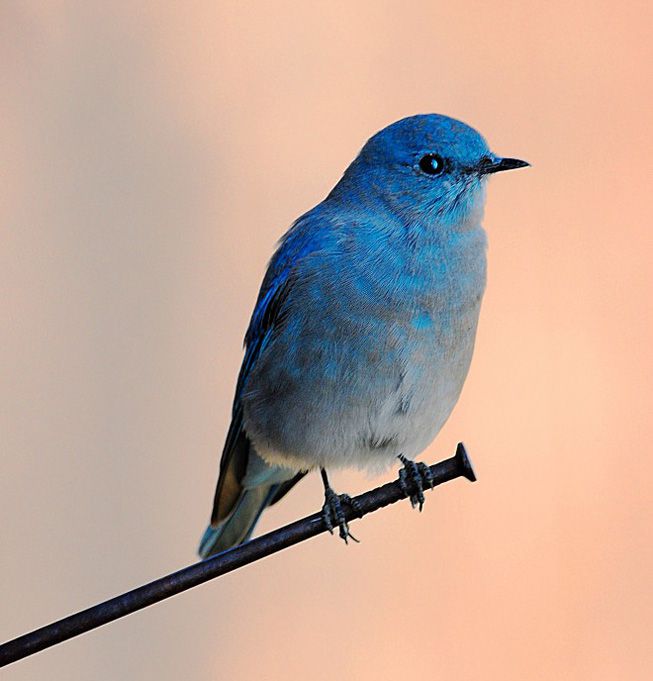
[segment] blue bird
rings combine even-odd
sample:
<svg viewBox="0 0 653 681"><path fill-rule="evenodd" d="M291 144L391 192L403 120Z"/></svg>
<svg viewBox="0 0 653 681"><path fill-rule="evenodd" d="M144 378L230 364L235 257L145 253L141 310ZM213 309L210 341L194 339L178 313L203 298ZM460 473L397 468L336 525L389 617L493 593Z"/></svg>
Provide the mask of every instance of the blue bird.
<svg viewBox="0 0 653 681"><path fill-rule="evenodd" d="M323 519L331 532L337 525L342 539L351 537L342 509L351 499L332 490L325 470L349 466L380 470L399 458L403 464L401 479L411 478L420 484L410 501L421 506L424 500L422 490L430 485L427 466L412 461L436 437L458 400L472 357L481 301L486 283L486 235L482 225L486 178L493 173L529 165L525 161L493 155L482 136L464 123L442 115L430 114L407 117L381 130L369 140L327 197L295 222L281 240L266 272L245 338L246 351L237 383L231 422L223 450L211 521L198 550L203 559L247 540L263 510L280 500L309 470L320 469L325 489Z"/></svg>

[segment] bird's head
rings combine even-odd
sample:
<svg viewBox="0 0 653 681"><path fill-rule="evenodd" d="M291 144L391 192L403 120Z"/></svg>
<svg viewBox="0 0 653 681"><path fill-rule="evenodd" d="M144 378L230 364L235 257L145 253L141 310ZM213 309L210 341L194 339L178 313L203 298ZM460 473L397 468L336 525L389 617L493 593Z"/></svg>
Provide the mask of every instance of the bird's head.
<svg viewBox="0 0 653 681"><path fill-rule="evenodd" d="M512 158L503 158L491 153L484 139L477 131L460 121L438 114L414 115L395 122L374 135L365 145L357 158L347 170L335 192L353 194L380 201L400 218L411 221L429 221L447 226L464 225L481 218L483 208L485 179L492 173L527 166L527 162Z"/></svg>

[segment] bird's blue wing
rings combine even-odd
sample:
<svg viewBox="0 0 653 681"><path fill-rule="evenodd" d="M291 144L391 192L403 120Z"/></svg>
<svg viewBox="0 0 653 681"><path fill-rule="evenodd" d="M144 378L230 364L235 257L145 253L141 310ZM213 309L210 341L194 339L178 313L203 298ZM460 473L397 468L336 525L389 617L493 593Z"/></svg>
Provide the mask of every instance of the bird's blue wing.
<svg viewBox="0 0 653 681"><path fill-rule="evenodd" d="M220 463L220 472L215 494L211 524L216 525L225 519L233 509L243 491L241 483L246 473L250 450L250 443L243 429L243 418L241 397L251 371L275 331L283 322L287 309L287 303L297 279L297 263L315 248L315 241L300 220L284 236L268 267L245 337L245 354L238 378L232 412L232 419L227 435ZM280 486L279 493L271 499L271 504L277 501L293 486L287 482Z"/></svg>

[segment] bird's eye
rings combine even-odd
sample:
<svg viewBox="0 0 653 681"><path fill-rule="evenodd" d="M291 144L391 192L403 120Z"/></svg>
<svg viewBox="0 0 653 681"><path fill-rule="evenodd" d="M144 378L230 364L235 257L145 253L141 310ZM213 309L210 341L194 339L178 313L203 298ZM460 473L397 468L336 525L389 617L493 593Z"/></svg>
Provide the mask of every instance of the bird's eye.
<svg viewBox="0 0 653 681"><path fill-rule="evenodd" d="M443 158L437 154L426 154L419 160L419 167L422 172L429 175L439 175L444 169L445 166Z"/></svg>

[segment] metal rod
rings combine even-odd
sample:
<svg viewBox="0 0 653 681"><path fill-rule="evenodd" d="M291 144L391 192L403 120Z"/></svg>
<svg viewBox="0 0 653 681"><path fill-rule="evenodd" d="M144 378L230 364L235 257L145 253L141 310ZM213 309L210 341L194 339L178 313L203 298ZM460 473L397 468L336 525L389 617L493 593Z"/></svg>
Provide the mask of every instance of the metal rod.
<svg viewBox="0 0 653 681"><path fill-rule="evenodd" d="M186 590L322 533L327 530L320 513L315 513L269 533L125 593L40 628L0 645L0 667L4 666L120 618ZM351 522L365 515L407 497L398 480L394 481L355 497L356 511L345 506L346 521ZM430 466L434 486L462 476L473 482L476 478L464 446L459 443L454 457ZM412 493L412 483L408 483L408 493Z"/></svg>

